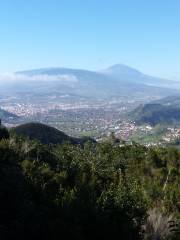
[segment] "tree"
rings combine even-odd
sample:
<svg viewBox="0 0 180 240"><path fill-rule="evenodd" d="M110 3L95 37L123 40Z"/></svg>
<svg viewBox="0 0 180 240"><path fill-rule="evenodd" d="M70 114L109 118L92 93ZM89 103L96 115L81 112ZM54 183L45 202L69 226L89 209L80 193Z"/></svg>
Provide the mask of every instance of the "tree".
<svg viewBox="0 0 180 240"><path fill-rule="evenodd" d="M9 133L7 129L0 126L0 140L4 139L8 139L9 137Z"/></svg>

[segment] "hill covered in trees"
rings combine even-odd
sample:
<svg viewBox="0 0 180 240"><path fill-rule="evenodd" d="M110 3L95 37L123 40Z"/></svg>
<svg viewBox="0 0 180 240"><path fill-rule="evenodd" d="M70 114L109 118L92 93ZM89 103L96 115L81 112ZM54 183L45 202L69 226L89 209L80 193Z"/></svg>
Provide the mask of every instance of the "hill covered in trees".
<svg viewBox="0 0 180 240"><path fill-rule="evenodd" d="M170 96L163 98L162 98L158 100L154 101L154 103L158 103L164 105L176 107L179 107L180 109L180 95L172 95L174 96Z"/></svg>
<svg viewBox="0 0 180 240"><path fill-rule="evenodd" d="M149 104L141 105L134 110L130 113L128 115L129 118L134 121L138 124L149 124L153 126L157 124L179 124L180 122L180 107L164 105L157 103L151 103Z"/></svg>
<svg viewBox="0 0 180 240"><path fill-rule="evenodd" d="M5 120L3 121L7 120L6 121L10 119L18 119L18 116L9 112L4 110L0 108L0 119Z"/></svg>
<svg viewBox="0 0 180 240"><path fill-rule="evenodd" d="M179 240L179 228L180 206L179 202L180 196L180 152L172 148L148 148L135 144L129 145L125 143L119 146L118 142L107 141L103 143L95 144L89 141L83 146L76 144L65 143L56 145L44 145L39 142L33 141L13 135L4 135L4 129L0 128L1 139L0 144L0 210L1 214L0 223L0 235L1 239L64 239L113 239L117 238L125 240L138 240L145 239Z"/></svg>
<svg viewBox="0 0 180 240"><path fill-rule="evenodd" d="M31 122L33 123L29 123L21 125L11 129L11 133L13 134L14 133L20 136L28 137L29 139L34 140L32 139L37 140L44 144L61 144L64 142L68 142L72 144L83 144L87 141L91 141L94 142L96 141L92 139L87 137L83 138L74 138L67 135L63 132L58 130L57 129L41 123L35 123Z"/></svg>

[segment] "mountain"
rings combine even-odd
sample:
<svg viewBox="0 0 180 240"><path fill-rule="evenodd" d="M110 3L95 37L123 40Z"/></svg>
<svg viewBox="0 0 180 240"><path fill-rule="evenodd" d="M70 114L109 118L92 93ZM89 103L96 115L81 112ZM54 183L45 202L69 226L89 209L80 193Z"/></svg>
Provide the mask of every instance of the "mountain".
<svg viewBox="0 0 180 240"><path fill-rule="evenodd" d="M130 113L129 112L128 117L133 121L134 121L138 124L149 124L153 126L157 124L180 124L180 107L169 106L156 103L151 103L149 104L141 105L134 110Z"/></svg>
<svg viewBox="0 0 180 240"><path fill-rule="evenodd" d="M158 103L163 105L175 107L180 107L180 95L176 95L174 96L170 96L154 101L154 103Z"/></svg>
<svg viewBox="0 0 180 240"><path fill-rule="evenodd" d="M129 99L136 98L146 99L150 96L158 97L162 97L176 94L180 88L180 82L176 82L146 75L137 70L125 65L117 64L107 69L100 71L92 71L79 69L61 68L45 68L26 71L16 72L13 78L13 81L7 81L4 85L0 82L0 92L4 92L29 93L38 95L49 94L65 94L73 96L96 99L104 99L118 97L124 97Z"/></svg>
<svg viewBox="0 0 180 240"><path fill-rule="evenodd" d="M63 132L58 130L57 129L46 125L41 123L26 123L28 124L24 124L11 129L11 133L22 136L27 137L32 140L32 139L39 140L41 143L46 144L60 144L64 142L69 142L72 144L83 144L88 141L94 142L96 141L90 138L74 138L67 135Z"/></svg>
<svg viewBox="0 0 180 240"><path fill-rule="evenodd" d="M156 77L150 76L141 72L140 71L126 65L121 64L117 64L108 68L103 71L105 74L115 78L121 81L127 81L133 83L144 84L148 86L165 87L175 89L177 86L180 90L180 82L176 81L169 80Z"/></svg>

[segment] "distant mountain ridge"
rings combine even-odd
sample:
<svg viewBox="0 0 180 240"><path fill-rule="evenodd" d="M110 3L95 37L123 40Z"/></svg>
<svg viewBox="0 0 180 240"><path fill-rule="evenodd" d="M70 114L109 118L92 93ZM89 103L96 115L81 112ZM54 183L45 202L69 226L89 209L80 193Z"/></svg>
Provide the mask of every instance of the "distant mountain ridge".
<svg viewBox="0 0 180 240"><path fill-rule="evenodd" d="M148 75L143 73L136 69L123 64L115 64L106 69L99 71L94 71L81 69L63 68L65 67L59 68L57 67L36 69L32 70L17 72L18 74L22 74L31 76L38 75L64 75L62 74L69 75L74 75L78 78L84 77L85 79L89 77L93 80L94 77L99 77L101 80L102 76L105 82L106 81L114 79L124 82L124 81L131 82L147 84L148 85L154 83L154 86L156 86L160 83L164 86L167 84L180 84L180 82L169 80L151 76Z"/></svg>
<svg viewBox="0 0 180 240"><path fill-rule="evenodd" d="M124 96L126 97L130 97L130 93L132 97L146 98L149 95L154 95L160 97L171 95L177 93L177 88L180 88L180 82L176 82L146 75L137 70L122 64L116 64L104 70L100 71L93 71L80 69L62 68L44 68L18 72L15 74L20 74L26 77L33 78L37 77L38 80L27 83L22 81L19 89L26 89L32 88L36 93L39 92L46 93L55 91L61 94L73 94L78 96L96 98L108 98ZM48 76L52 78L44 83L40 80Z"/></svg>
<svg viewBox="0 0 180 240"><path fill-rule="evenodd" d="M149 86L169 87L172 88L180 84L180 82L171 80L165 79L158 77L156 77L145 74L140 71L136 69L123 64L116 64L104 70L104 73L114 77L118 79L121 77L122 79L123 77L127 80L131 82L133 78L133 82L145 84Z"/></svg>

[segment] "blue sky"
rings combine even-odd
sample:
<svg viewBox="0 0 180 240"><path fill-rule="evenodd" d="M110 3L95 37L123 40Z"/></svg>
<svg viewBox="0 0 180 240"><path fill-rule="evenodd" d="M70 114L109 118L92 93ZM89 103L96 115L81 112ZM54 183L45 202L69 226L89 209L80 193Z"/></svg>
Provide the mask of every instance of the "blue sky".
<svg viewBox="0 0 180 240"><path fill-rule="evenodd" d="M123 63L129 65L149 74L169 78L180 79L180 0L27 0L0 0L0 72L8 72L43 67L61 66L66 67L83 68L95 70L104 68L117 63Z"/></svg>

